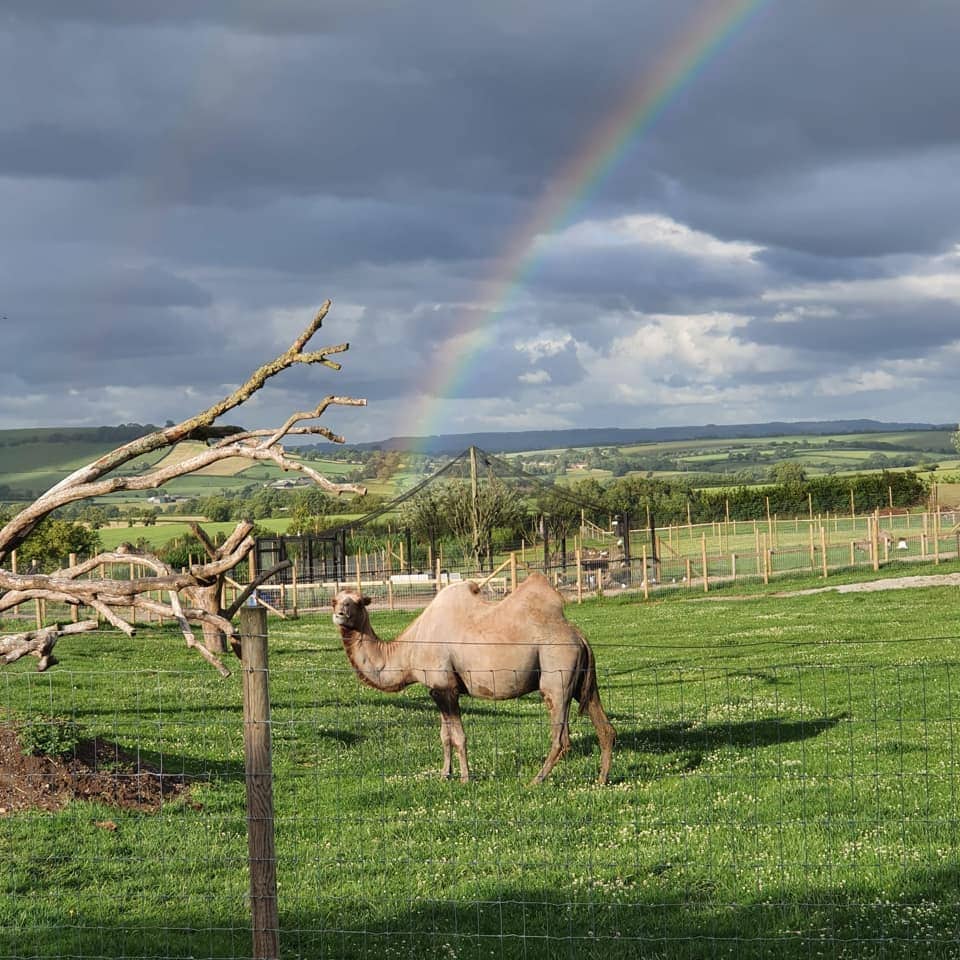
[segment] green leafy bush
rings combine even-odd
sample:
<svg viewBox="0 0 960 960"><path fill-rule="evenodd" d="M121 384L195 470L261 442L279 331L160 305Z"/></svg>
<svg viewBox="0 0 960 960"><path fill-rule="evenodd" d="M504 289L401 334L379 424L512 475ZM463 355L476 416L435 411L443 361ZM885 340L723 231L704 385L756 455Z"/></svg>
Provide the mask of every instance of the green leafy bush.
<svg viewBox="0 0 960 960"><path fill-rule="evenodd" d="M76 750L81 738L80 728L76 721L64 716L44 717L37 716L29 719L20 727L18 735L23 754L38 756L61 757L71 754Z"/></svg>

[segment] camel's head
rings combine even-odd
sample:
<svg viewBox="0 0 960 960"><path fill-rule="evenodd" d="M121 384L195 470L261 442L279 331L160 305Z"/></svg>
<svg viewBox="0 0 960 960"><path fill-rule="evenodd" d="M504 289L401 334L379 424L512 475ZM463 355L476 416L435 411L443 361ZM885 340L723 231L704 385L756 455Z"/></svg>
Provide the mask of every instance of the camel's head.
<svg viewBox="0 0 960 960"><path fill-rule="evenodd" d="M333 611L332 619L335 625L343 629L352 630L358 630L362 628L366 620L366 608L371 602L371 598L350 590L342 590L331 600Z"/></svg>

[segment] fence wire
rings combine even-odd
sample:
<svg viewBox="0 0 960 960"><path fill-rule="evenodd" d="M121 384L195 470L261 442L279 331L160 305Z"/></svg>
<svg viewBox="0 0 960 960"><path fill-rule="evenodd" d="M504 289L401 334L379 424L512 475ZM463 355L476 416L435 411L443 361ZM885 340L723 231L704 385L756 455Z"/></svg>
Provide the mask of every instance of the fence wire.
<svg viewBox="0 0 960 960"><path fill-rule="evenodd" d="M648 666L624 645L597 646L602 697L618 736L610 785L595 785L599 751L589 721L573 721L571 750L544 785L528 786L550 744L550 723L540 699L462 702L474 782L441 781L438 712L422 687L389 696L359 685L330 636L293 634L277 626L271 639L271 684L281 955L306 958L469 957L960 957L957 708L960 669L955 663L918 661L907 654L883 664ZM0 796L0 958L232 957L250 956L240 683L195 670L109 670L97 667L0 673ZM21 755L24 745L63 751L57 763Z"/></svg>

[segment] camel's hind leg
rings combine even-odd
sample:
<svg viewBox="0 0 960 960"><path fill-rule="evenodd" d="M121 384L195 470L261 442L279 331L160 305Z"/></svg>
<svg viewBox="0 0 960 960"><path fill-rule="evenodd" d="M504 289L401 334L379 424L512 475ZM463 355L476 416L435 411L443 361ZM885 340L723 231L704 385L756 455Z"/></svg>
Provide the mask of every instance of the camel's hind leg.
<svg viewBox="0 0 960 960"><path fill-rule="evenodd" d="M568 716L570 704L572 697L569 691L553 692L541 687L542 697L550 715L551 725L551 748L540 770L531 783L539 784L548 776L559 759L568 751L570 744Z"/></svg>
<svg viewBox="0 0 960 960"><path fill-rule="evenodd" d="M615 729L609 721L602 705L599 694L595 687L591 694L581 706L581 713L587 712L595 728L597 734L601 752L601 763L597 783L606 784L608 780L613 748L616 737Z"/></svg>
<svg viewBox="0 0 960 960"><path fill-rule="evenodd" d="M440 775L448 780L452 773L452 755L455 750L459 762L461 783L470 780L466 748L466 739L461 719L458 693L440 689L432 689L430 692L441 713L441 726L440 733L443 752L443 764Z"/></svg>

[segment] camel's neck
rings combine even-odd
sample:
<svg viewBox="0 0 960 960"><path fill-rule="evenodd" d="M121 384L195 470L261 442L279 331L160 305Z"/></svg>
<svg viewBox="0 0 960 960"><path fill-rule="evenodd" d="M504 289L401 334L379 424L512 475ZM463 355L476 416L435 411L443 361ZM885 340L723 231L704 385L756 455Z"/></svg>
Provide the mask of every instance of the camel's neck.
<svg viewBox="0 0 960 960"><path fill-rule="evenodd" d="M407 665L402 661L402 645L386 644L379 639L370 624L369 617L365 617L359 629L340 627L341 637L346 654L357 675L363 682L376 689L386 692L396 692L408 686L414 681L408 677Z"/></svg>

